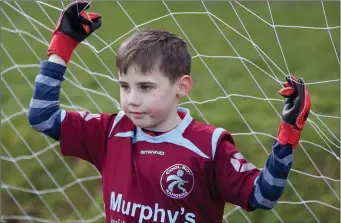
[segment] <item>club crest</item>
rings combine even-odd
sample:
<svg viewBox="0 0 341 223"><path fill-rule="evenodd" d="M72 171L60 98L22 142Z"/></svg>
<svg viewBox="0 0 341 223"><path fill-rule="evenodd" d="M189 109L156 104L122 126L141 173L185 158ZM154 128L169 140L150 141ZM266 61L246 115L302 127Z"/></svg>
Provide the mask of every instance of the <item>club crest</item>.
<svg viewBox="0 0 341 223"><path fill-rule="evenodd" d="M160 180L160 184L161 188L166 195L172 198L177 199L183 198L187 196L192 190L194 186L194 178L193 173L190 168L185 165L181 164L176 164L167 168L163 173Z"/></svg>

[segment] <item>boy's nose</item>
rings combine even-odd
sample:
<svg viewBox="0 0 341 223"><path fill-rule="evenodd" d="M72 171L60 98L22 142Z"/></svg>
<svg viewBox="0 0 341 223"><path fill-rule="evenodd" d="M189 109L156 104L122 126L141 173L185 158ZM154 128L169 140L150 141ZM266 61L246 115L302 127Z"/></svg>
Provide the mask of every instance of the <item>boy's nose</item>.
<svg viewBox="0 0 341 223"><path fill-rule="evenodd" d="M133 91L131 91L128 97L128 104L132 106L136 106L140 105L140 97L138 93Z"/></svg>

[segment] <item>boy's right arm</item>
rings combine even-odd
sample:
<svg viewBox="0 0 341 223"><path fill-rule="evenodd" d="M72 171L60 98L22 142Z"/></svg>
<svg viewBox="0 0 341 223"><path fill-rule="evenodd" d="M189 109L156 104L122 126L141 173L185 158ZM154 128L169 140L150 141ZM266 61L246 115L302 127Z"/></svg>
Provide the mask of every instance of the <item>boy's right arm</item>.
<svg viewBox="0 0 341 223"><path fill-rule="evenodd" d="M61 85L66 68L61 62L60 64L56 63L47 61L42 61L40 65L40 71L35 80L35 86L33 96L31 100L28 115L28 119L31 126L38 131L43 133L52 138L56 140L60 140L60 128L62 119L65 115L65 111L60 111L59 96ZM54 55L51 59L56 57Z"/></svg>
<svg viewBox="0 0 341 223"><path fill-rule="evenodd" d="M101 115L95 116L87 112L68 112L60 110L59 97L60 90L67 64L71 57L73 51L79 43L89 36L94 30L100 27L101 23L101 15L94 13L86 13L84 10L88 8L88 2L73 2L62 12L57 27L54 32L48 51L49 61L41 61L41 69L35 80L35 87L33 96L31 100L28 116L29 123L38 131L43 133L56 140L60 140L63 155L76 156L91 162L100 170L102 154L99 150L103 147L100 145L106 135L106 129L102 127L107 125L113 117L109 115ZM97 150L93 152L89 150L93 148Z"/></svg>

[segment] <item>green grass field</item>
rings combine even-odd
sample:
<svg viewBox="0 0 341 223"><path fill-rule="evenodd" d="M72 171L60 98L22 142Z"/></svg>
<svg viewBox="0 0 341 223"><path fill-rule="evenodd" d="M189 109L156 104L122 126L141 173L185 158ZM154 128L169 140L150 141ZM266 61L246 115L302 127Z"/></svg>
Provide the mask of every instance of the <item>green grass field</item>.
<svg viewBox="0 0 341 223"><path fill-rule="evenodd" d="M294 162L287 187L277 206L271 211L246 212L230 204L226 205L226 222L340 222L340 119L340 73L339 54L340 44L340 2L288 2L240 2L165 2L95 2L91 6L91 11L102 13L104 25L88 41L92 48L85 44L79 46L68 68L61 95L61 104L64 109L87 109L93 112L117 112L119 96L115 63L115 52L119 45L136 26L140 29L150 27L167 29L181 36L189 43L193 59L192 76L194 80L194 87L188 98L183 101L181 106L189 108L195 118L224 128L233 133L236 144L245 157L259 168L263 168L279 125L282 100L278 93L280 86L279 81L283 81L289 72L298 77L303 77L311 94L312 111L294 156ZM39 62L46 58L47 46L51 38L51 33L60 11L52 7L63 8L61 2L50 2L43 4L28 2L1 2L1 121L1 214L3 222L28 222L29 217L36 218L31 222L81 221L104 222L100 176L91 165L81 160L60 155L58 143L34 131L28 124L27 111L33 91L34 80L39 71Z"/></svg>

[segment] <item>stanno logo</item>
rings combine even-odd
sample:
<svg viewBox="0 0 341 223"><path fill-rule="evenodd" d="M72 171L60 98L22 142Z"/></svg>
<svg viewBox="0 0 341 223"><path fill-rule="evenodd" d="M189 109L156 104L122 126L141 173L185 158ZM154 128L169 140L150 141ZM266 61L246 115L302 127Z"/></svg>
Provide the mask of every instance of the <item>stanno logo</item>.
<svg viewBox="0 0 341 223"><path fill-rule="evenodd" d="M160 180L160 184L161 188L166 195L172 198L178 199L186 197L192 190L194 186L194 176L190 168L189 169L186 165L180 164L176 164L172 166L171 166L164 171L162 175Z"/></svg>
<svg viewBox="0 0 341 223"><path fill-rule="evenodd" d="M165 152L164 151L152 150L141 150L140 154L145 155L150 155L148 154L153 155L163 155L161 156L165 155Z"/></svg>

